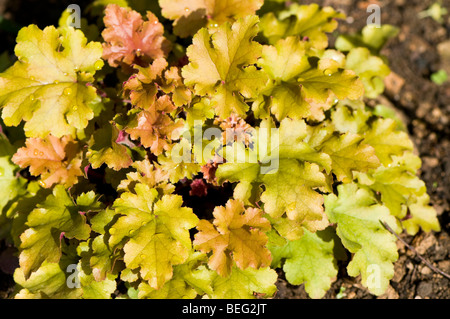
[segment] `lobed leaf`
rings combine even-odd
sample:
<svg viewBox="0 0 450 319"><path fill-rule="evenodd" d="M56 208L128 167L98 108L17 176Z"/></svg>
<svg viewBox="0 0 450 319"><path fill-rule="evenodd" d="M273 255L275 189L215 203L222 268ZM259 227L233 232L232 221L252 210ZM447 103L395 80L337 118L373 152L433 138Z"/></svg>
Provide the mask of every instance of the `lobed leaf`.
<svg viewBox="0 0 450 319"><path fill-rule="evenodd" d="M313 233L305 230L301 238L293 241L289 241L282 246L273 245L270 249L276 260L284 259L283 269L289 283L295 285L305 284L305 290L311 298L322 298L329 289L338 272L337 259L339 256L341 259L344 254L343 248L331 228Z"/></svg>
<svg viewBox="0 0 450 319"><path fill-rule="evenodd" d="M68 187L72 186L78 182L77 178L83 175L81 168L82 157L78 143L69 136L64 136L60 139L50 135L45 139L37 138L27 138L25 147L20 148L12 158L13 162L23 168L29 167L30 173L34 176L40 176L40 182L43 187L49 188L56 184L62 184Z"/></svg>
<svg viewBox="0 0 450 319"><path fill-rule="evenodd" d="M109 244L113 247L125 239L124 252L124 261L128 268L133 269L139 268L142 278L146 280L151 287L159 290L173 275L173 266L184 262L188 258L191 247L191 241L189 237L189 229L195 227L198 221L197 217L193 214L192 209L181 207L182 201L181 197L176 195L165 195L157 201L158 192L154 189L150 189L147 185L139 184L135 186L136 195L128 192L123 193L119 199L115 201L114 206L116 213L122 215L109 230L110 235Z"/></svg>
<svg viewBox="0 0 450 319"><path fill-rule="evenodd" d="M140 111L133 120L128 123L125 130L133 140L141 139L140 140L143 146L149 148L152 153L156 155L161 155L165 151L169 151L171 148L172 141L179 138L180 132L184 125L184 123L182 119L173 120L168 114L176 109L168 95L164 95L155 101L153 105L146 110Z"/></svg>
<svg viewBox="0 0 450 319"><path fill-rule="evenodd" d="M39 268L39 269L28 277L24 274L22 268L17 268L14 274L14 280L20 286L20 291L15 295L15 299L79 299L82 294L82 289L78 288L72 289L67 286L67 276L66 269L59 264L45 261Z"/></svg>
<svg viewBox="0 0 450 319"><path fill-rule="evenodd" d="M123 8L116 4L109 4L105 10L104 22L106 27L101 34L106 42L102 45L104 50L103 56L111 66L116 67L123 63L127 65L132 65L137 59L141 59L147 62L150 62L155 59L165 57L170 50L170 42L163 36L164 28L153 13L147 11L147 17L148 21L144 21L139 13L128 8Z"/></svg>
<svg viewBox="0 0 450 319"><path fill-rule="evenodd" d="M370 129L365 132L364 141L373 147L378 158L383 165L389 165L392 161L392 156L394 155L401 156L405 151L409 151L413 150L413 144L407 133L397 130L397 123L391 119L379 119L372 123Z"/></svg>
<svg viewBox="0 0 450 319"><path fill-rule="evenodd" d="M217 168L216 175L220 185L226 180L232 182L239 182L234 191L234 196L244 201L248 201L261 185L265 185L260 197L264 205L264 210L274 219L282 218L285 213L288 219L302 224L313 231L325 228L327 223L323 210L323 197L315 189L329 190L327 176L321 171L325 168L328 172L331 168L331 158L327 154L317 151L307 142L308 128L304 121L285 119L280 123L278 141L270 136L257 142L262 144L271 140L272 145L263 145L261 149L256 143L252 150L237 148L234 153L235 144L231 147L225 149L224 158L228 161ZM236 154L233 158L227 154Z"/></svg>
<svg viewBox="0 0 450 319"><path fill-rule="evenodd" d="M11 158L14 153L14 148L3 133L0 133L0 187L3 191L3 194L0 198L0 224L1 226L3 217L6 217L3 211L8 205L12 201L17 197L25 193L25 188L26 180L23 178L17 175L19 168L13 163ZM3 232L0 230L0 238Z"/></svg>
<svg viewBox="0 0 450 319"><path fill-rule="evenodd" d="M269 43L274 44L280 39L290 36L298 36L302 39L311 42L313 46L319 50L327 48L328 42L326 33L333 32L337 27L337 23L336 19L340 19L345 18L345 15L336 11L330 7L321 7L317 4L301 5L294 3L286 10L281 12L278 17L272 12L265 14L261 19L261 27L263 35L269 40Z"/></svg>
<svg viewBox="0 0 450 319"><path fill-rule="evenodd" d="M254 16L247 16L232 24L228 23L223 24L216 30L203 28L193 37L193 44L186 50L190 63L181 70L186 85L193 88L195 94L201 96L208 96L212 101L217 115L222 118L230 116L233 112L239 115L245 114L249 107L244 100L256 98L259 90L267 81L266 75L254 66L261 53L261 44L251 40L258 34L258 18Z"/></svg>
<svg viewBox="0 0 450 319"><path fill-rule="evenodd" d="M35 24L21 29L18 35L15 52L19 59L14 65L0 75L0 107L3 107L2 116L7 126L17 126L22 121L26 122L24 128L27 137L37 137L44 138L50 134L59 138L65 135L75 137L78 131L85 129L89 122L100 110L100 100L94 87L86 84L92 83L95 72L103 67L103 63L101 59L102 51L100 43L87 41L82 32L69 27L58 29L51 26L41 30ZM50 121L53 125L41 125Z"/></svg>
<svg viewBox="0 0 450 319"><path fill-rule="evenodd" d="M85 240L89 238L90 228L86 221L86 217L80 213L82 211L69 195L62 185L57 185L53 190L52 194L47 197L43 203L37 205L35 209L28 215L26 222L27 228L20 236L21 243L20 248L21 252L19 258L20 267L25 278L29 278L32 272L37 271L44 262L53 263L57 263L61 257L61 241L63 237ZM93 209L98 209L95 205ZM82 207L84 212L86 207ZM96 204L92 202L91 205Z"/></svg>
<svg viewBox="0 0 450 319"><path fill-rule="evenodd" d="M131 166L133 162L127 147L116 142L119 136L119 132L114 124L109 124L95 131L90 141L90 146L86 154L89 161L94 169L98 168L105 164L109 167L117 171L121 169Z"/></svg>
<svg viewBox="0 0 450 319"><path fill-rule="evenodd" d="M269 100L265 103L259 99L258 103L264 103L279 121L287 117L296 119L311 118L318 120L324 120L323 112L331 107L334 97L341 99L359 99L363 94L364 88L357 75L352 71L343 69L341 65L335 61L336 57L318 59L312 59L308 52L310 44L299 40L298 37L291 36L277 41L274 46L264 46L261 58L259 62L263 70L267 72L272 80L271 85L262 93L266 96L270 96Z"/></svg>
<svg viewBox="0 0 450 319"><path fill-rule="evenodd" d="M174 21L174 33L181 37L187 37L193 35L209 21L209 25L218 25L228 21L231 22L239 18L254 14L263 4L264 0L250 0L245 2L237 0L160 0L159 3L162 9L163 16Z"/></svg>
<svg viewBox="0 0 450 319"><path fill-rule="evenodd" d="M190 255L187 261L182 264L174 266L173 276L171 280L167 282L162 288L158 289L153 288L145 282L139 283L139 298L160 299L193 299L198 295L202 295L206 293L209 295L213 292L211 286L212 280L216 275L213 271L209 270L204 264L207 259L206 255L199 252L195 252Z"/></svg>
<svg viewBox="0 0 450 319"><path fill-rule="evenodd" d="M322 144L321 151L329 155L332 160L332 170L338 180L345 182L350 182L353 178L352 171L365 172L379 166L380 162L373 147L368 144L366 144L364 138L356 134L346 133L339 136L335 135Z"/></svg>
<svg viewBox="0 0 450 319"><path fill-rule="evenodd" d="M372 294L379 295L383 294L394 274L393 262L397 261L398 256L395 236L385 229L381 222L385 222L394 229L398 229L395 218L389 214L389 209L382 205L378 204L374 196L368 191L363 188L359 188L355 183L338 185L338 196L332 194L325 196L325 209L330 222L337 223L337 234L345 247L354 255L347 268L348 274L355 277L361 273L363 285L367 287Z"/></svg>
<svg viewBox="0 0 450 319"><path fill-rule="evenodd" d="M277 275L276 272L268 267L256 269L250 268L243 270L237 267L233 267L230 276L228 277L217 276L212 282L213 292L211 295L212 298L221 299L251 299L255 298L255 294L264 297L270 297L275 293L276 289L275 283L277 279Z"/></svg>
<svg viewBox="0 0 450 319"><path fill-rule="evenodd" d="M238 200L229 200L225 206L220 206L215 208L213 214L215 219L212 224L209 221L201 220L197 227L199 232L195 235L194 247L205 253L212 251L212 255L209 259L208 265L223 277L229 276L232 270L233 264L236 263L237 267L244 270L251 267L256 269L270 265L271 259L270 253L265 246L267 243L267 236L263 233L270 228L270 224L267 219L262 217L262 211L255 208L249 208L245 209L244 204Z"/></svg>
<svg viewBox="0 0 450 319"><path fill-rule="evenodd" d="M369 98L377 98L384 90L384 78L390 74L390 69L381 58L371 55L369 50L366 48L354 48L348 53L346 61L346 68L354 71L361 79L364 85L365 91L365 96Z"/></svg>

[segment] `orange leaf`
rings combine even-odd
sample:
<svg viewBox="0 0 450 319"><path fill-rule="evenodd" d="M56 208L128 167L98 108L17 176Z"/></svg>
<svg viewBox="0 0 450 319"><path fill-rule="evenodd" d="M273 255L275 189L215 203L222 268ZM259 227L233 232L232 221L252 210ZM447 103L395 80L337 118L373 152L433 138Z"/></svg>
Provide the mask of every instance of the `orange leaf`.
<svg viewBox="0 0 450 319"><path fill-rule="evenodd" d="M225 277L229 275L234 261L240 269L265 267L270 265L272 259L270 251L266 247L268 238L264 232L270 229L270 223L267 219L262 217L263 212L256 208L249 208L245 209L243 202L239 200L229 200L225 207L221 206L215 208L213 214L215 218L212 224L208 221L204 220L200 221L197 227L199 232L195 235L194 246L198 249L205 253L213 252L208 263L211 268L217 271L220 275Z"/></svg>
<svg viewBox="0 0 450 319"><path fill-rule="evenodd" d="M158 91L158 85L155 81L161 76L163 71L168 65L167 61L163 58L158 58L149 66L145 68L137 66L134 68L138 70L138 73L131 76L124 84L124 94L125 96L129 95L132 104L143 109L147 109L154 104Z"/></svg>
<svg viewBox="0 0 450 319"><path fill-rule="evenodd" d="M172 100L176 106L180 106L189 104L192 100L192 93L184 84L181 75L181 69L173 66L168 70L164 74L164 82L161 88L166 94L172 93Z"/></svg>
<svg viewBox="0 0 450 319"><path fill-rule="evenodd" d="M151 152L156 155L160 155L165 150L169 150L173 139L179 138L179 132L183 125L183 121L181 120L174 121L168 114L176 108L172 103L169 96L165 95L157 100L152 107L137 114L136 120L132 122L126 130L126 131L134 141L135 140L139 139L144 147L150 148Z"/></svg>
<svg viewBox="0 0 450 319"><path fill-rule="evenodd" d="M163 36L164 30L163 25L159 22L157 17L151 12L147 12L148 21L144 21L139 13L133 10L121 7L115 4L111 4L106 7L104 21L106 28L101 34L106 42L103 46L104 51L103 56L111 66L116 67L121 63L129 65L137 62L136 58L149 62L152 60L166 56L170 50L170 42Z"/></svg>
<svg viewBox="0 0 450 319"><path fill-rule="evenodd" d="M41 176L41 185L48 188L57 183L64 184L67 188L77 183L77 177L82 175L80 154L78 144L69 136L64 136L60 139L50 135L46 139L36 138L28 138L26 141L26 146L19 149L12 159L14 163L18 165L22 168L29 167L30 173L34 176Z"/></svg>

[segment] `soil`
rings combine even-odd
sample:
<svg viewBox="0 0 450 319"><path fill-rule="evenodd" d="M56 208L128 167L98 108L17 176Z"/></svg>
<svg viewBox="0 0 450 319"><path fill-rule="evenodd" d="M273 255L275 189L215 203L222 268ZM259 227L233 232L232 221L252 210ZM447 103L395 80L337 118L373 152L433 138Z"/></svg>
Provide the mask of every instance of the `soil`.
<svg viewBox="0 0 450 319"><path fill-rule="evenodd" d="M419 174L425 182L433 205L437 211L442 231L428 233L420 232L415 236L401 234L401 238L432 264L446 273L450 273L450 213L450 80L439 86L429 79L432 74L444 68L450 76L450 15L445 15L442 24L430 18L419 18L418 14L431 6L436 0L370 0L366 1L344 0L302 1L302 3L318 3L325 6L329 5L344 12L349 18L340 22L338 33L356 32L364 26L370 14L366 11L369 4L378 4L381 8L381 24L391 24L400 28L400 34L394 39L390 40L381 53L389 60L392 72L386 81L386 92L375 102L394 107L404 120L424 164ZM399 241L399 259L395 264L395 274L386 293L378 298L399 299L450 299L450 280L427 267L414 253ZM57 24L60 13L71 3L80 3L81 7L90 1L30 0L0 0L0 15L14 23L8 25L9 31L3 30L4 22L0 22L0 53L6 50L12 52L15 42L14 28L34 23L41 27ZM345 269L346 263L341 263L338 277L324 298L361 299L375 298L361 285L360 280L348 276ZM277 285L279 289L275 298L291 298L304 299L308 298L303 286L292 286L285 280L281 271ZM11 261L0 265L0 299L10 297L12 292L14 282L10 273ZM12 254L4 242L0 242L0 260L8 259ZM441 0L442 7L450 9L450 0Z"/></svg>

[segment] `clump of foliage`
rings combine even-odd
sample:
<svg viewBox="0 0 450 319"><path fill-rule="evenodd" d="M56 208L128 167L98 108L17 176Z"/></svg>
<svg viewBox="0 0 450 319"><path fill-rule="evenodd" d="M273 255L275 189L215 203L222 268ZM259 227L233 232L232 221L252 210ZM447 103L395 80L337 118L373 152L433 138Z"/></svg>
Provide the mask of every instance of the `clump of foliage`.
<svg viewBox="0 0 450 319"><path fill-rule="evenodd" d="M272 297L276 291L277 268L281 268L290 284L303 284L310 297L321 298L338 275L338 261L346 261L349 276L361 276L362 283L376 296L384 293L394 273L393 263L398 259L396 237L381 224L386 223L397 232L439 231L435 210L430 205L424 182L416 175L421 165L408 134L395 118L380 116L364 102L384 92L383 80L391 71L379 51L393 27L366 30L361 35L343 36L330 49L327 34L334 31L343 15L330 7L290 4L273 0L223 1L159 0L159 5L133 7L124 0L113 3L95 0L89 8L90 20L82 19L81 30L69 26L69 12L64 12L58 27L27 26L19 31L15 53L18 60L0 75L0 102L3 132L0 137L0 181L3 191L0 197L0 236L17 247L20 266L15 270L16 298L233 298ZM279 143L272 143L271 136L257 140L258 132L265 130L278 133ZM203 134L212 127L224 133L218 137ZM278 162L277 170L263 170L272 159ZM263 152L264 143L270 144L271 152ZM183 151L182 162L173 156ZM253 160L234 161L234 157Z"/></svg>

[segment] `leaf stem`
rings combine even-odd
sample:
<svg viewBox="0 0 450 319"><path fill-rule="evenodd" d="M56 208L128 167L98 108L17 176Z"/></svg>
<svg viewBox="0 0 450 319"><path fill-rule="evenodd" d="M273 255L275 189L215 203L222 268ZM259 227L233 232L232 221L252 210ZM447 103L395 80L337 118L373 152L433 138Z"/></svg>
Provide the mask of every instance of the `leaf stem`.
<svg viewBox="0 0 450 319"><path fill-rule="evenodd" d="M424 263L432 270L435 272L440 274L448 279L450 279L450 275L438 268L433 265L416 251L415 248L410 245L396 234L389 225L380 220L381 224L390 232L397 237L398 241L399 240L409 249Z"/></svg>

